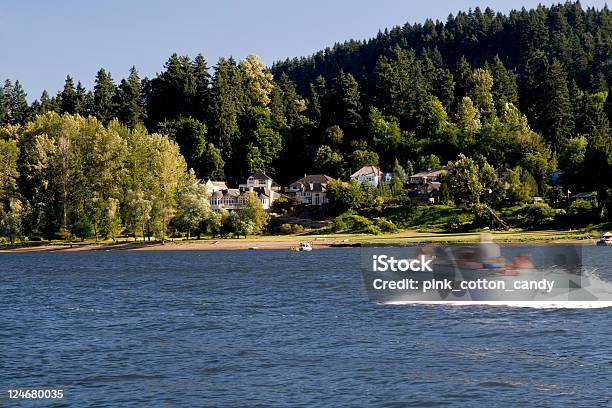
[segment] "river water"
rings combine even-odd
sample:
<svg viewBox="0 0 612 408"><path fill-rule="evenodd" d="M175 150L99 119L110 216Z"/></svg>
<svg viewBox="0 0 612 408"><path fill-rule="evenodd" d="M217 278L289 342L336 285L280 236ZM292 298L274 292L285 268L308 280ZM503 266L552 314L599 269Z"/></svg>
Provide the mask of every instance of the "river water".
<svg viewBox="0 0 612 408"><path fill-rule="evenodd" d="M0 406L140 407L251 406L329 407L352 406L404 407L409 406L612 406L612 308L586 309L519 308L494 306L396 305L369 302L362 289L359 249L329 249L303 253L277 250L253 251L133 251L0 254ZM27 401L8 400L8 389L63 389L63 400Z"/></svg>

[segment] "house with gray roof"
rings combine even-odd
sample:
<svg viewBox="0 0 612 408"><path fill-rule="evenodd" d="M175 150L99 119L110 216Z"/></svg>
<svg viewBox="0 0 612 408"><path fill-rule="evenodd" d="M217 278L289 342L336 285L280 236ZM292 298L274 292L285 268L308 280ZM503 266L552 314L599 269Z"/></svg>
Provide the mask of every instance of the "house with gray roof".
<svg viewBox="0 0 612 408"><path fill-rule="evenodd" d="M390 182L393 176L393 173L387 173L383 172L376 166L370 165L366 165L352 174L351 174L350 178L357 181L357 183L361 185L365 182L369 183L372 187L376 187L382 182Z"/></svg>
<svg viewBox="0 0 612 408"><path fill-rule="evenodd" d="M286 192L295 194L296 196L302 204L321 206L328 203L326 192L327 184L334 179L326 175L305 175L302 178L292 183L286 188Z"/></svg>

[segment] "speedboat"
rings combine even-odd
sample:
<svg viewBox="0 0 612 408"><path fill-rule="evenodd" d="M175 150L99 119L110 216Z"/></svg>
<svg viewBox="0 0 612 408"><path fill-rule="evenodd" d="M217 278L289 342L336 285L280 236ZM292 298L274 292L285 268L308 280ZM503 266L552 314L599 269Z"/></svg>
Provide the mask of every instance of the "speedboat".
<svg viewBox="0 0 612 408"><path fill-rule="evenodd" d="M298 245L297 250L300 251L312 251L312 247L310 243L306 242L300 242Z"/></svg>
<svg viewBox="0 0 612 408"><path fill-rule="evenodd" d="M612 246L612 233L610 232L606 232L606 233L602 235L599 239L596 244L598 246Z"/></svg>

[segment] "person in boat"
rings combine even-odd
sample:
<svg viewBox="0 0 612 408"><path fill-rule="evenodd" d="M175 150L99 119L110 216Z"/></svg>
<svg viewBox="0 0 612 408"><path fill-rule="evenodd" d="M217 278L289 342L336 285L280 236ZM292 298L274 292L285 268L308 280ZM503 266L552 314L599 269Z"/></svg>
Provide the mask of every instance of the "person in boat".
<svg viewBox="0 0 612 408"><path fill-rule="evenodd" d="M488 233L484 233L480 235L480 240L475 254L478 262L482 263L484 268L489 269L502 268L505 264L501 254L500 247L493 242L492 234Z"/></svg>

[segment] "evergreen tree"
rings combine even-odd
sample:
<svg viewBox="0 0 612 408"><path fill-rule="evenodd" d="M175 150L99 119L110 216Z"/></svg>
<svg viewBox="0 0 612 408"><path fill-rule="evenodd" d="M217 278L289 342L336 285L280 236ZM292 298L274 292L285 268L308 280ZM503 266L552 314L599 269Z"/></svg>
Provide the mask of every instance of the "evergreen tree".
<svg viewBox="0 0 612 408"><path fill-rule="evenodd" d="M157 123L174 120L180 117L186 117L191 114L196 91L196 81L192 64L187 56L180 56L173 54L168 60L164 66L165 70L159 74L151 81L147 98L147 118L151 126L155 126Z"/></svg>
<svg viewBox="0 0 612 408"><path fill-rule="evenodd" d="M105 124L115 117L115 113L116 111L114 97L116 92L116 88L110 73L101 68L96 75L93 97L94 95L94 115Z"/></svg>
<svg viewBox="0 0 612 408"><path fill-rule="evenodd" d="M9 99L10 121L8 122L15 124L23 124L28 118L28 104L26 98L26 94L21 85L19 81L17 80L12 88L12 91L10 95L8 95Z"/></svg>
<svg viewBox="0 0 612 408"><path fill-rule="evenodd" d="M546 108L543 113L544 119L542 132L545 137L551 144L554 152L559 153L562 147L573 132L573 121L568 89L565 74L559 61L555 59L550 66L547 77L546 84L547 91L545 95L546 99Z"/></svg>
<svg viewBox="0 0 612 408"><path fill-rule="evenodd" d="M220 58L216 67L211 90L211 120L212 130L211 139L218 148L220 148L225 157L231 157L233 144L237 141L240 135L240 130L238 124L239 115L244 111L245 98L243 88L242 74L235 62L232 58L228 59Z"/></svg>
<svg viewBox="0 0 612 408"><path fill-rule="evenodd" d="M207 120L207 111L210 100L210 88L211 78L206 60L202 54L198 54L193 62L193 71L195 82L195 92L193 106L193 117L201 121L206 122Z"/></svg>
<svg viewBox="0 0 612 408"><path fill-rule="evenodd" d="M160 132L171 137L177 143L180 148L181 153L185 158L188 168L196 171L199 176L203 170L200 168L202 155L206 146L206 140L205 138L207 131L206 125L193 118L181 118L175 121L159 123L158 127Z"/></svg>
<svg viewBox="0 0 612 408"><path fill-rule="evenodd" d="M143 122L143 104L141 88L141 82L136 68L132 65L128 78L122 80L116 91L116 111L118 120L131 128L133 128Z"/></svg>
<svg viewBox="0 0 612 408"><path fill-rule="evenodd" d="M358 84L354 77L350 74L345 74L341 71L339 75L335 80L330 97L330 105L329 107L331 115L336 119L338 125L348 134L355 137L363 125L363 119L361 115L362 108L361 101L361 97Z"/></svg>
<svg viewBox="0 0 612 408"><path fill-rule="evenodd" d="M497 54L491 67L491 71L493 82L491 92L494 101L498 112L501 112L503 106L507 103L517 104L518 99L516 83L513 75L506 68Z"/></svg>
<svg viewBox="0 0 612 408"><path fill-rule="evenodd" d="M52 111L56 109L46 90L43 90L43 91L40 98L40 113L43 114L47 112Z"/></svg>
<svg viewBox="0 0 612 408"><path fill-rule="evenodd" d="M200 166L201 170L201 174L204 179L221 180L225 179L224 169L225 163L219 150L211 143L207 143L206 147L201 157Z"/></svg>
<svg viewBox="0 0 612 408"><path fill-rule="evenodd" d="M66 78L63 90L59 96L61 103L60 108L62 113L67 113L72 114L76 113L77 107L77 96L74 84L72 77L69 74Z"/></svg>
<svg viewBox="0 0 612 408"><path fill-rule="evenodd" d="M465 56L461 56L457 64L455 83L456 85L456 100L459 101L470 93L474 86L474 80L472 67L468 61Z"/></svg>

